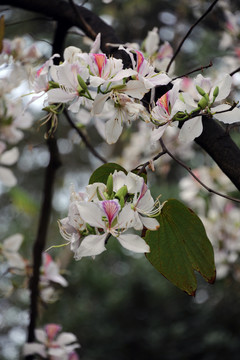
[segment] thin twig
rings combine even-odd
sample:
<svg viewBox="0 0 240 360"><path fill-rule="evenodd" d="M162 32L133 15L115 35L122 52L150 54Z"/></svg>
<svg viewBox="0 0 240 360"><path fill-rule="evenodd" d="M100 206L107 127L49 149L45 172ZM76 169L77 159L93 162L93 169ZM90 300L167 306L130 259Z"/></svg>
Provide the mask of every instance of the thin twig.
<svg viewBox="0 0 240 360"><path fill-rule="evenodd" d="M162 147L163 151L164 151L175 161L184 168L194 177L196 181L204 187L208 192L213 193L219 196L227 199L232 201L240 203L240 199L235 198L230 196L228 196L212 189L202 182L193 172L187 165L180 160L175 157L166 147L162 139L160 139L160 143Z"/></svg>
<svg viewBox="0 0 240 360"><path fill-rule="evenodd" d="M67 110L65 108L64 113L65 115L67 120L73 129L74 128L77 132L78 134L81 138L85 144L86 146L94 156L100 160L101 162L106 163L107 163L107 160L101 155L96 151L87 138L83 133L80 128L78 128L72 120Z"/></svg>
<svg viewBox="0 0 240 360"><path fill-rule="evenodd" d="M206 69L212 66L213 64L211 60L210 63L208 65L204 66L202 66L187 73L183 75L178 76L172 79L172 81L176 80L177 79L185 77L191 74L199 71L203 71L203 69Z"/></svg>
<svg viewBox="0 0 240 360"><path fill-rule="evenodd" d="M232 76L236 73L240 71L240 67L238 67L238 68L231 72L229 75Z"/></svg>
<svg viewBox="0 0 240 360"><path fill-rule="evenodd" d="M178 47L170 61L167 67L166 72L168 72L173 62L180 51L182 46L185 41L189 36L194 28L201 22L212 9L216 4L218 1L219 0L215 0L201 17L192 25L180 43Z"/></svg>
<svg viewBox="0 0 240 360"><path fill-rule="evenodd" d="M163 150L163 151L159 153L154 157L153 158L153 159L148 161L143 164L138 165L134 170L138 169L141 165L141 167L138 171L137 174L138 175L142 174L145 170L145 168L152 162L150 161L154 161L156 160L168 152L165 150Z"/></svg>

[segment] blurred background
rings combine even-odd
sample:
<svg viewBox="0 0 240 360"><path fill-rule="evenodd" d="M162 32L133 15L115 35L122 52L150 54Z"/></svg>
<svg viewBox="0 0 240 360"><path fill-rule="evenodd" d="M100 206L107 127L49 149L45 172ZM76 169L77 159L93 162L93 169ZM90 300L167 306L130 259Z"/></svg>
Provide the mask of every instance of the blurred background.
<svg viewBox="0 0 240 360"><path fill-rule="evenodd" d="M237 206L237 218L230 230L220 229L219 218L213 224L208 221L209 235L216 227L219 231L215 240L216 252L223 246L223 241L234 236L236 257L231 263L224 258L218 279L214 285L209 285L198 275L198 288L195 298L190 297L176 288L158 273L144 257L126 251L114 240L109 241L108 250L93 260L89 258L76 262L67 248L52 249L49 253L63 270L63 275L69 284L67 288L57 287L58 300L52 304L41 304L38 328L48 323L60 323L65 331L75 333L82 347L78 352L82 360L174 360L183 359L220 360L240 358L240 294L238 249L240 241L240 212ZM31 129L24 132L24 139L19 143L20 157L16 165L11 167L19 182L12 188L0 185L0 213L1 241L14 233L23 233L24 239L20 254L31 262L32 247L36 236L42 193L44 174L49 158L44 139L44 126L40 127L38 120L44 115L38 102L28 107L35 119ZM203 0L182 1L132 0L85 1L85 6L93 11L114 28L119 38L126 42L140 44L154 26L158 28L161 44L168 41L175 50L192 24L205 12L211 2ZM234 0L229 7L228 1L222 1L193 32L184 44L175 64L174 75L180 75L213 61L213 68L205 71L204 75L221 72L230 72L239 66L240 61L236 54L239 44L240 11L238 1ZM69 187L73 183L78 191L84 190L91 172L102 164L92 156L69 124L61 116L56 134L62 165L57 174L53 202L53 207L47 247L63 243L56 221L68 215ZM13 360L21 358L21 348L26 339L28 320L29 295L26 282L21 276L6 274L6 264L2 263L0 283L0 360ZM227 203L216 203L216 199L198 187L194 199L183 192L191 187L191 179L186 188L183 180L187 175L185 170L165 156L156 163L156 171L148 176L154 197L162 194L161 201L171 198L182 200L205 219L209 218L208 206L211 202L222 210ZM55 24L41 15L0 5L0 11L5 17L5 38L12 39L23 35L27 45L35 42L42 55L42 62L50 56ZM129 155L142 140L137 138L138 125L132 126L135 131L132 136L130 130L126 128L118 144L109 146L103 140L91 121L86 127L81 119L83 129L99 152L112 161L118 162L128 170L149 159L151 151L157 154L157 149L150 146L137 152L135 159ZM178 144L174 134L165 139L175 150L176 154L192 168L214 168L212 161L196 144L185 146ZM73 27L67 37L65 46L73 45L88 50L87 40ZM221 174L213 177L212 183L237 197L237 193ZM13 93L16 97L26 91L28 79ZM237 74L234 79L234 95L239 96L239 78ZM240 145L239 131L232 131L235 142ZM1 65L0 78L6 75ZM219 214L224 215L223 209Z"/></svg>

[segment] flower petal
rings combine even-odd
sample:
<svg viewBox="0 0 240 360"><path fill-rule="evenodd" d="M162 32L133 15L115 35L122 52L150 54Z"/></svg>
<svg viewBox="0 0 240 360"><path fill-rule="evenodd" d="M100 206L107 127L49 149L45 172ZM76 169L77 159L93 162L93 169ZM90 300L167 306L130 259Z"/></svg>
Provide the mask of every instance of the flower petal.
<svg viewBox="0 0 240 360"><path fill-rule="evenodd" d="M107 121L105 125L105 130L106 140L108 144L111 144L116 143L122 132L123 127L121 121L121 119L116 117Z"/></svg>
<svg viewBox="0 0 240 360"><path fill-rule="evenodd" d="M231 124L235 122L239 122L240 120L240 109L236 107L230 111L223 113L218 114L214 114L214 117L218 120L224 123ZM226 104L222 104L220 105L215 107L211 109L212 111L216 112L230 109L231 107L231 106Z"/></svg>
<svg viewBox="0 0 240 360"><path fill-rule="evenodd" d="M9 237L4 240L3 245L4 250L15 252L19 249L22 243L23 239L23 235L19 233L18 233Z"/></svg>
<svg viewBox="0 0 240 360"><path fill-rule="evenodd" d="M183 142L188 142L193 141L196 137L200 136L203 130L202 121L201 116L198 116L198 117L191 119L185 122L182 127L179 134L179 140Z"/></svg>
<svg viewBox="0 0 240 360"><path fill-rule="evenodd" d="M107 234L102 234L104 235L90 235L83 239L82 244L81 242L80 246L75 253L75 259L79 261L82 257L99 255L101 253L106 250L105 245L105 241Z"/></svg>
<svg viewBox="0 0 240 360"><path fill-rule="evenodd" d="M129 250L134 252L141 253L150 252L150 248L149 247L146 243L140 236L133 234L125 234L117 237L118 240L123 247Z"/></svg>
<svg viewBox="0 0 240 360"><path fill-rule="evenodd" d="M15 176L11 170L0 166L0 180L5 186L12 187L16 185L17 184L17 180Z"/></svg>

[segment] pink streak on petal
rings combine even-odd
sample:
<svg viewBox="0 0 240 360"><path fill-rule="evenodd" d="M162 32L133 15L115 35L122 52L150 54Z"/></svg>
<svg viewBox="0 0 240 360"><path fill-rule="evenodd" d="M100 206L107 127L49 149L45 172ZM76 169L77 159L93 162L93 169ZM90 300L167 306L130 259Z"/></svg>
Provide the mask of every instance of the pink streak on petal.
<svg viewBox="0 0 240 360"><path fill-rule="evenodd" d="M101 202L101 206L107 217L109 225L110 228L113 221L118 214L121 208L121 207L117 200L105 200Z"/></svg>
<svg viewBox="0 0 240 360"><path fill-rule="evenodd" d="M95 61L97 65L100 77L102 76L102 71L104 67L105 66L107 61L106 59L106 55L104 54L93 54Z"/></svg>
<svg viewBox="0 0 240 360"><path fill-rule="evenodd" d="M167 113L169 115L170 115L169 108L169 93L167 93L169 92L165 93L162 97L158 99L157 104L159 106L164 109Z"/></svg>
<svg viewBox="0 0 240 360"><path fill-rule="evenodd" d="M137 70L139 73L140 68L144 61L144 57L142 53L138 51L136 51L137 57Z"/></svg>
<svg viewBox="0 0 240 360"><path fill-rule="evenodd" d="M143 184L141 190L140 196L139 196L138 201L138 203L145 194L148 189L147 185L145 183L143 178Z"/></svg>
<svg viewBox="0 0 240 360"><path fill-rule="evenodd" d="M57 324L52 323L47 325L46 324L45 329L46 333L50 342L52 342L58 333L60 332L62 328L61 326Z"/></svg>

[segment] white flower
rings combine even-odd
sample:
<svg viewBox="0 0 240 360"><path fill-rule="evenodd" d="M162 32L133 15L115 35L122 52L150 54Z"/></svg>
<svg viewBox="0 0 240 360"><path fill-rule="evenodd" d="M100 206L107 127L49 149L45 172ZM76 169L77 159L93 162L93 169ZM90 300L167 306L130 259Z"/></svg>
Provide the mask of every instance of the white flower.
<svg viewBox="0 0 240 360"><path fill-rule="evenodd" d="M15 176L11 170L5 167L6 165L9 166L13 165L18 159L19 157L19 152L17 147L12 148L11 150L5 151L4 152L5 147L6 147L4 143L0 141L0 174L0 180L5 186L12 187L16 185L17 184L17 180ZM3 166L1 166L1 165L5 165Z"/></svg>
<svg viewBox="0 0 240 360"><path fill-rule="evenodd" d="M186 111L189 112L199 107L199 103L203 100L206 104L206 110L210 108L211 114L218 120L224 123L229 124L240 120L240 109L234 108L233 110L218 114L217 112L228 110L231 108L231 105L223 104L218 105L214 107L213 106L214 103L226 99L230 92L232 83L232 77L227 74L223 76L221 80L216 82L213 85L209 78L204 78L200 73L195 80L195 85L200 87L205 93L209 100L205 100L205 98L197 91L190 94L189 92L183 92L181 95L184 102L186 106ZM205 110L204 105L201 105L200 117L198 116L186 121L183 125L180 131L179 138L182 141L191 141L195 138L201 135L203 129L201 117ZM218 88L217 96L213 96L217 88Z"/></svg>
<svg viewBox="0 0 240 360"><path fill-rule="evenodd" d="M166 74L161 72L157 73L154 71L154 67L146 60L141 52L136 50L132 50L126 49L121 46L120 47L119 49L124 50L127 52L131 59L132 63L133 70L137 71L137 79L143 82L144 85L147 91L157 86L164 85L168 84L171 80L171 78ZM134 58L133 53L136 57L136 61Z"/></svg>
<svg viewBox="0 0 240 360"><path fill-rule="evenodd" d="M78 205L80 214L88 224L102 231L101 233L96 235L90 235L84 238L76 253L76 259L80 259L85 256L94 256L99 254L106 250L105 243L108 233L117 238L121 245L127 249L138 253L149 252L149 247L140 236L133 234L122 234L128 229L133 226L134 220L134 215L130 204L125 205L122 210L117 198L113 200L103 200L98 203L87 203Z"/></svg>
<svg viewBox="0 0 240 360"><path fill-rule="evenodd" d="M18 252L23 240L23 238L22 234L17 233L17 234L11 236L5 239L1 245L0 243L0 249L3 255L7 260L10 268L24 269L25 268L25 264L24 260L20 254Z"/></svg>
<svg viewBox="0 0 240 360"><path fill-rule="evenodd" d="M52 358L55 360L70 360L73 353L75 353L76 355L75 359L78 359L77 354L73 351L81 346L77 343L77 339L75 335L71 333L65 332L58 334L61 330L61 326L57 324L49 324L45 326L44 330L40 329L35 329L35 337L38 342L28 343L24 344L23 352L24 356L32 355L37 354L44 358Z"/></svg>
<svg viewBox="0 0 240 360"><path fill-rule="evenodd" d="M69 284L68 283L62 275L60 275L59 271L59 267L56 262L54 262L51 256L47 253L43 253L43 260L42 273L40 279L40 280L41 285L47 286L51 282L57 283L64 287L65 287Z"/></svg>
<svg viewBox="0 0 240 360"><path fill-rule="evenodd" d="M83 82L86 82L89 76L89 72L87 68L78 63L70 63L66 61L64 63L58 66L53 65L51 68L51 74L53 81L59 84L59 88L55 88L51 89L47 92L48 100L49 104L58 103L66 103L70 102L71 104L68 109L75 113L78 113L80 105L86 101L85 97L81 96L81 91L83 90L79 83L78 76L82 78Z"/></svg>
<svg viewBox="0 0 240 360"><path fill-rule="evenodd" d="M14 144L20 141L24 137L24 133L20 130L29 128L32 124L33 119L32 115L28 112L23 113L23 110L21 102L7 99L2 97L0 101L0 139L9 143Z"/></svg>
<svg viewBox="0 0 240 360"><path fill-rule="evenodd" d="M178 122L172 122L173 117L177 112L185 109L185 105L183 103L179 98L179 91L181 80L174 83L173 88L157 100L156 106L152 109L151 114L152 121L157 125L159 124L159 127L153 131L152 139L156 141L161 138L164 132L169 125L177 126Z"/></svg>

